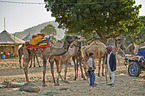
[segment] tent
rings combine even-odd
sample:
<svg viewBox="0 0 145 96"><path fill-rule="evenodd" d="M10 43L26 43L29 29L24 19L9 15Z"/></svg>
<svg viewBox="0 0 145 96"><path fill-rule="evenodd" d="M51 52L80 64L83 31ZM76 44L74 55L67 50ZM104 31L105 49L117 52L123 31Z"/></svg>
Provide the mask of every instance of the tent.
<svg viewBox="0 0 145 96"><path fill-rule="evenodd" d="M18 51L19 45L21 45L25 43L26 42L22 40L9 33L5 30L1 32L0 35L0 51L1 55L5 55L6 58L17 57L18 57Z"/></svg>

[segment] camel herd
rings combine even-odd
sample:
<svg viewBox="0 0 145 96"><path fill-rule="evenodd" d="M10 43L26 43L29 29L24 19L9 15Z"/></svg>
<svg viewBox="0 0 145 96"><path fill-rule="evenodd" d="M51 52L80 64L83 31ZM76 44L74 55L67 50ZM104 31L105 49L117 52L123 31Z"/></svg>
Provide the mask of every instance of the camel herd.
<svg viewBox="0 0 145 96"><path fill-rule="evenodd" d="M22 46L19 50L19 58L20 68L21 66L21 58L23 54L23 64L26 81L29 82L28 71L28 67L30 60L32 66L32 58L37 57L41 57L43 61L43 86L46 86L45 82L46 66L47 61L49 61L50 65L51 72L53 79L54 85L59 85L59 79L64 80L62 81L68 82L66 79L67 69L71 59L71 57L75 65L74 66L74 70L75 74L74 79L75 81L78 77L78 67L80 67L81 75L81 77L85 80L86 80L87 74L86 62L88 59L88 54L91 52L95 53L94 54L94 59L98 59L99 60L98 69L98 76L100 76L100 70L102 66L102 76L106 75L105 74L104 70L105 68L104 61L105 63L106 51L106 45L100 42L92 42L90 45L82 46L82 42L86 41L86 40L83 36L79 35L74 35L76 36L68 36L65 38L65 42L60 42L55 46L46 47L45 50L30 50L25 48L25 46ZM116 39L115 42L116 45L114 46L113 50L116 55L124 39ZM55 62L57 70L57 74L58 74L57 78L55 81L54 70L54 62ZM65 64L65 69L64 71L65 73L63 77L61 74L63 64ZM125 48L128 49L130 48ZM85 76L84 74L85 72ZM39 65L39 62L38 63Z"/></svg>

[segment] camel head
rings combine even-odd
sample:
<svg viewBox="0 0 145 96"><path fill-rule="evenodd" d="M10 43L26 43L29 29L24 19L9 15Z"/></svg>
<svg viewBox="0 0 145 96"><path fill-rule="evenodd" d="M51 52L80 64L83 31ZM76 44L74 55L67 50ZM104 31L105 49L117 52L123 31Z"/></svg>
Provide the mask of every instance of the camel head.
<svg viewBox="0 0 145 96"><path fill-rule="evenodd" d="M64 46L64 49L67 49L67 51L69 47L72 42L75 41L76 37L74 36L66 36L64 44L63 48Z"/></svg>
<svg viewBox="0 0 145 96"><path fill-rule="evenodd" d="M115 49L113 51L114 53L118 52L119 49L121 45L125 40L125 38L123 37L116 37L115 40L115 45L113 49Z"/></svg>
<svg viewBox="0 0 145 96"><path fill-rule="evenodd" d="M79 42L86 41L85 37L84 37L80 35L74 35L76 36L76 40Z"/></svg>

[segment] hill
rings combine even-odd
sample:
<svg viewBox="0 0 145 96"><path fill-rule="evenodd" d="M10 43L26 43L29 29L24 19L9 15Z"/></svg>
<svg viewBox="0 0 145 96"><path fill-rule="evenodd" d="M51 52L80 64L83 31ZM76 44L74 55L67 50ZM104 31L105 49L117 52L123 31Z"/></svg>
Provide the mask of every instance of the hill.
<svg viewBox="0 0 145 96"><path fill-rule="evenodd" d="M56 29L57 33L57 36L55 36L57 40L58 39L59 40L63 38L64 36L64 34L65 30L58 28L59 23L58 25L58 23L54 21L49 21L51 22L46 22L33 27L26 29L23 31L19 32L15 32L15 36L21 39L25 38L24 37L30 33L30 35L36 35L36 34L41 32L39 31L48 25L48 24L52 24Z"/></svg>

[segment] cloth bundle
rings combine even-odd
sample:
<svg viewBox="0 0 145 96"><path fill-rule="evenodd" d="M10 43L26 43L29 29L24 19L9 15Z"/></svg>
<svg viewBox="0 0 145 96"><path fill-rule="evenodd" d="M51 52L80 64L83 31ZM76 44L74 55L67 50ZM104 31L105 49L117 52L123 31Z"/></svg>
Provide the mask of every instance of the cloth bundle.
<svg viewBox="0 0 145 96"><path fill-rule="evenodd" d="M46 35L42 33L38 33L40 34L34 35L32 37L32 35L28 37L28 38L25 43L25 48L30 49L38 50L46 47L50 47L50 37L52 36L46 36Z"/></svg>

